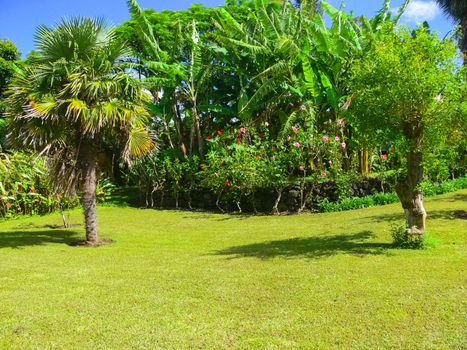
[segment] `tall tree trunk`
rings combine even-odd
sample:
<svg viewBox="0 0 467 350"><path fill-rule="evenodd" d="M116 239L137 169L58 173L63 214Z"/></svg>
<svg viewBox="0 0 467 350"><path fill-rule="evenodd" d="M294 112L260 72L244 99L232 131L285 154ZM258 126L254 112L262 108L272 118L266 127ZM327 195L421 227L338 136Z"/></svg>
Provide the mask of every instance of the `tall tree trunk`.
<svg viewBox="0 0 467 350"><path fill-rule="evenodd" d="M85 219L86 239L87 243L97 243L98 241L97 219L96 202L97 171L96 149L93 144L93 140L83 140L80 151L80 157L82 177L81 190L81 200Z"/></svg>
<svg viewBox="0 0 467 350"><path fill-rule="evenodd" d="M194 124L193 122L190 131L190 136L189 151L189 155L192 156L193 154L194 145L195 129Z"/></svg>
<svg viewBox="0 0 467 350"><path fill-rule="evenodd" d="M361 174L363 175L367 175L369 171L369 151L367 147L364 147L362 151L361 150L360 160Z"/></svg>
<svg viewBox="0 0 467 350"><path fill-rule="evenodd" d="M178 136L178 145L182 154L184 158L187 156L187 152L186 147L184 142L183 129L182 123L176 100L172 103L172 112L174 116L174 119Z"/></svg>
<svg viewBox="0 0 467 350"><path fill-rule="evenodd" d="M409 234L424 234L427 214L423 204L423 192L420 187L423 177L422 153L419 148L421 144L421 133L419 133L417 139L413 141L416 145L407 155L407 176L404 181L401 182L396 185L396 191L400 200L405 213L408 230Z"/></svg>
<svg viewBox="0 0 467 350"><path fill-rule="evenodd" d="M196 133L198 145L198 149L201 161L202 160L204 160L204 148L200 124L199 116L197 111L196 106L192 108L193 120L194 125Z"/></svg>

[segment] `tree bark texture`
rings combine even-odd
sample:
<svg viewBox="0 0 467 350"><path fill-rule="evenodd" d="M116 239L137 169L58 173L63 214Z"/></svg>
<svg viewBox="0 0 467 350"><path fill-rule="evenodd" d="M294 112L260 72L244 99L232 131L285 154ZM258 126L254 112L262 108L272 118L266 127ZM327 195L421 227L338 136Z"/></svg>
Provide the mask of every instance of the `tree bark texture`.
<svg viewBox="0 0 467 350"><path fill-rule="evenodd" d="M182 155L185 159L187 155L186 145L185 147L183 132L184 133L179 111L176 102L175 102L173 103L172 104L172 110L174 117L175 124L178 136L178 145L182 154Z"/></svg>
<svg viewBox="0 0 467 350"><path fill-rule="evenodd" d="M423 166L422 162L423 158L422 153L419 148L422 140L421 131L416 133L418 137L413 141L416 145L407 155L407 175L404 181L399 182L396 186L396 191L405 213L408 230L408 233L421 235L425 233L426 219L427 215L423 203L423 192L420 186L423 179Z"/></svg>
<svg viewBox="0 0 467 350"><path fill-rule="evenodd" d="M97 169L97 161L96 157L97 151L93 144L92 140L84 140L81 146L80 151L81 183L81 200L85 219L86 239L87 243L98 243L97 213L96 206Z"/></svg>
<svg viewBox="0 0 467 350"><path fill-rule="evenodd" d="M204 150L203 139L200 124L199 116L196 107L194 107L193 109L192 107L193 120L197 138L199 155L201 160L204 160Z"/></svg>

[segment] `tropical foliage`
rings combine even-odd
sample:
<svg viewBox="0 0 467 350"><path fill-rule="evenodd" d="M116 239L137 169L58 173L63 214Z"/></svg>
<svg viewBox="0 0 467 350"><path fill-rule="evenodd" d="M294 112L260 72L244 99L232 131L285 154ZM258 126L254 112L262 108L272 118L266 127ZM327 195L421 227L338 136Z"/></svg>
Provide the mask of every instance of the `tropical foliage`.
<svg viewBox="0 0 467 350"><path fill-rule="evenodd" d="M123 156L126 160L132 155L140 155L152 149L152 142L146 128L149 117L144 105L148 98L137 79L126 73L124 61L128 54L124 42L117 39L114 31L109 29L102 20L95 20L78 18L63 21L54 28L42 26L37 29L36 42L38 50L30 65L25 66L11 81L11 93L7 101L10 105L8 124L10 142L18 147L31 148L50 157L52 179L58 192L70 195L80 191L86 222L86 238L88 242L97 242L96 201L96 190L98 171L98 154L106 143L118 143L123 150Z"/></svg>
<svg viewBox="0 0 467 350"><path fill-rule="evenodd" d="M456 49L452 42L438 40L423 27L413 31L402 29L394 29L390 27L385 32L381 40L373 44L365 58L352 62L352 74L349 85L354 94L353 102L348 113L351 122L366 141L381 145L386 144L397 143L397 147L403 151L399 161L408 165L401 167L402 172L396 182L396 190L406 214L410 230L414 232L424 230L426 213L423 207L423 192L419 185L423 180L423 156L427 148L436 149L452 137L453 133L458 133L467 120L465 115L459 116L451 106L460 104L462 100L457 100L460 74L456 70Z"/></svg>
<svg viewBox="0 0 467 350"><path fill-rule="evenodd" d="M12 216L18 213L27 215L48 213L55 210L64 208L74 204L69 199L54 192L49 179L45 159L34 155L18 152L11 154L0 154L0 217L7 217Z"/></svg>
<svg viewBox="0 0 467 350"><path fill-rule="evenodd" d="M6 131L4 115L6 109L5 98L6 98L5 93L9 82L14 73L15 69L14 61L18 59L19 53L16 47L12 42L5 40L0 40L0 149L5 147L5 141Z"/></svg>
<svg viewBox="0 0 467 350"><path fill-rule="evenodd" d="M101 21L78 19L63 22L53 29L39 27L37 39L38 50L23 63L12 82L9 125L10 141L20 148L29 147L48 156L55 191L67 194L80 192L88 224L88 240L97 240L95 218L95 187L98 171L106 172L118 184L140 189L142 204L150 207L163 206L165 202L192 208L193 199L214 197L219 210L256 210L258 195L267 192L274 198L269 210L277 214L285 193L292 190L299 193L298 211L332 206L331 200L348 201L357 182L370 175L379 178L382 194L369 202L380 203L392 200L396 189L405 210L414 195L422 206L421 180L440 182L465 175L465 120L467 114L465 72L456 60L454 38L439 39L425 26L412 31L398 23L409 2L405 0L395 15L387 0L373 18L355 17L323 1L229 0L220 8L206 8L197 4L184 11L163 11L143 10L135 0L127 0L131 20L110 31ZM425 226L407 216L411 231L422 233ZM445 8L458 20L461 7L451 7L458 2L446 2ZM332 188L333 197L324 200L317 188Z"/></svg>

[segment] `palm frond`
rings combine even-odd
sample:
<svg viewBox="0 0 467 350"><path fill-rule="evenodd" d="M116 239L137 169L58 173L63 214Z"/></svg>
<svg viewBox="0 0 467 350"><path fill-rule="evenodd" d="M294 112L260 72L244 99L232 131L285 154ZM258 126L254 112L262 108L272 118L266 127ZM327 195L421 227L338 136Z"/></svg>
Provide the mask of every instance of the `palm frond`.
<svg viewBox="0 0 467 350"><path fill-rule="evenodd" d="M155 145L150 135L146 129L142 128L133 128L130 132L128 138L127 145L124 152L124 159L128 161L133 157L140 157L148 153L153 149Z"/></svg>

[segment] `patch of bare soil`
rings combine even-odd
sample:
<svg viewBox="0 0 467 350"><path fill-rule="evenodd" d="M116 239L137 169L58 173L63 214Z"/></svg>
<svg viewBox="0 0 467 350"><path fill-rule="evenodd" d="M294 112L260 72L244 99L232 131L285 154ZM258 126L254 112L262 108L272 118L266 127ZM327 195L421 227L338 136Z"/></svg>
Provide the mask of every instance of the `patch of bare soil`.
<svg viewBox="0 0 467 350"><path fill-rule="evenodd" d="M70 246L83 247L93 248L107 245L112 244L115 242L112 240L100 240L96 242L94 242L83 240L79 240L81 241L78 241L70 243Z"/></svg>

